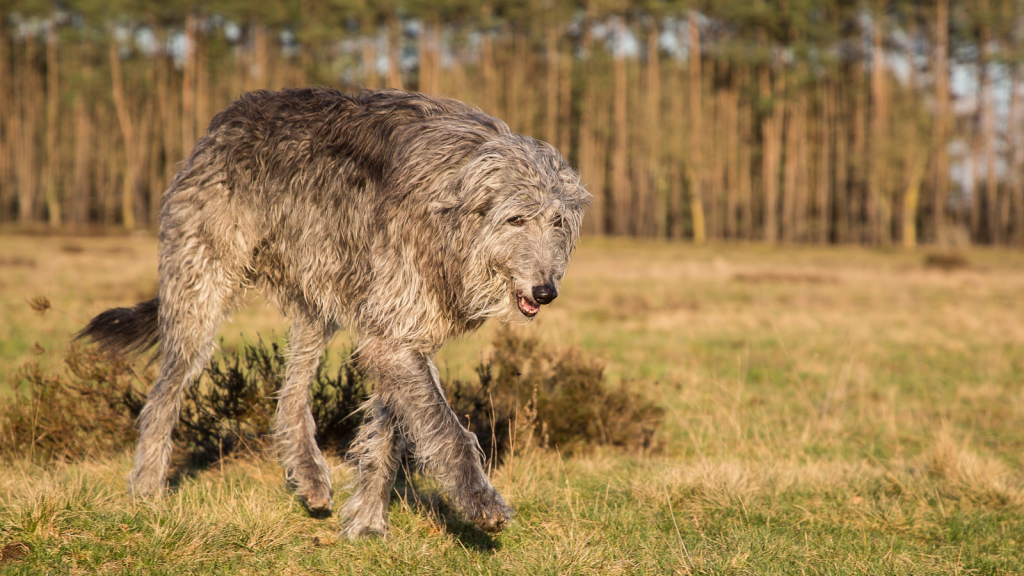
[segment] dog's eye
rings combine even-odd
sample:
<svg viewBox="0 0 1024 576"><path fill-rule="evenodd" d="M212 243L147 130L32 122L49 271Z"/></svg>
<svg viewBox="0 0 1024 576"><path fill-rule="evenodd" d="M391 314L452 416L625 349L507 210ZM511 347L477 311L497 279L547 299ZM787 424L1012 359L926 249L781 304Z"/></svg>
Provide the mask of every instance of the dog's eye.
<svg viewBox="0 0 1024 576"><path fill-rule="evenodd" d="M524 225L526 221L523 216L515 216L508 219L507 223L513 226L519 227Z"/></svg>
<svg viewBox="0 0 1024 576"><path fill-rule="evenodd" d="M552 225L556 228L562 228L563 226L563 219L561 215L556 215L553 220Z"/></svg>

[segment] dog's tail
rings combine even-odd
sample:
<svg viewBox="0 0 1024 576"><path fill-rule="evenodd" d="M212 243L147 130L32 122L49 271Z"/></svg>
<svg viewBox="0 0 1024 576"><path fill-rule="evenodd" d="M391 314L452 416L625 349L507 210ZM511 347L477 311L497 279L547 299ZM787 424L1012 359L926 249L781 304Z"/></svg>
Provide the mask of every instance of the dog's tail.
<svg viewBox="0 0 1024 576"><path fill-rule="evenodd" d="M76 334L75 339L87 338L98 344L102 350L130 357L138 356L158 343L159 339L158 312L159 298L154 298L148 301L139 303L133 307L115 308L107 310L93 318L86 327Z"/></svg>

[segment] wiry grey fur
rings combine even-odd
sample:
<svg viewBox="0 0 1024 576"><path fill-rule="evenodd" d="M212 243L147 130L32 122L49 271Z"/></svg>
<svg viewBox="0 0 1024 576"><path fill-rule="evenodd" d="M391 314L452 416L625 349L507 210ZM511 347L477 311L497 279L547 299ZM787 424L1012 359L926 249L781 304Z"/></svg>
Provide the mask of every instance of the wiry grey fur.
<svg viewBox="0 0 1024 576"><path fill-rule="evenodd" d="M511 132L503 122L456 101L397 91L365 91L351 96L325 87L247 94L215 117L166 192L160 220L159 295L151 302L99 314L81 333L110 348L133 352L151 346L159 333L162 368L139 420L140 438L129 489L148 495L162 490L171 450L171 431L179 416L183 389L207 363L220 322L240 303L247 288L258 287L292 319L289 361L277 411L276 436L287 477L312 511L332 509L331 472L315 441L307 391L319 359L340 325L358 334L357 363L377 381L352 455L359 471L357 489L344 508L344 534L384 533L388 502L402 453L409 445L418 464L437 477L458 508L484 530L501 531L513 513L485 475L479 445L447 405L432 357L448 339L478 328L488 317L510 320L532 314L554 297L577 239L587 195L575 173L552 146Z"/></svg>

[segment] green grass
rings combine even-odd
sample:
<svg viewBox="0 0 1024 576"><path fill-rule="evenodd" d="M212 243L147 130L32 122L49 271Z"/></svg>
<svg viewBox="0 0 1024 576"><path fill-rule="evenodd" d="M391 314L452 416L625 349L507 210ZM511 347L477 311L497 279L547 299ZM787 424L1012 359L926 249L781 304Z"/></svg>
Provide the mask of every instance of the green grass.
<svg viewBox="0 0 1024 576"><path fill-rule="evenodd" d="M27 556L0 561L0 573L565 574L735 573L740 574L1016 574L1024 569L1024 252L976 249L964 253L971 267L947 273L923 268L924 252L728 245L707 247L586 238L571 266L560 299L526 330L555 346L577 346L605 361L612 381L640 388L667 410L659 448L645 455L603 449L563 459L556 451L529 450L493 472L494 481L519 512L510 529L494 538L478 532L449 513L429 479L416 475L401 485L391 507L391 531L387 540L338 541L336 519L311 519L284 486L279 466L260 458L237 457L183 479L169 496L154 502L131 499L122 489L130 455L42 466L25 461L0 466L0 546L21 541L30 547ZM0 237L0 374L12 383L18 365L33 360L57 370L67 337L92 313L148 298L155 286L155 242L150 238ZM227 348L258 333L286 334L286 324L270 308L255 306L240 312L222 331ZM491 343L493 326L445 347L439 358L440 369L466 378ZM336 506L346 498L351 471L336 458ZM56 309L37 315L24 300L46 295Z"/></svg>

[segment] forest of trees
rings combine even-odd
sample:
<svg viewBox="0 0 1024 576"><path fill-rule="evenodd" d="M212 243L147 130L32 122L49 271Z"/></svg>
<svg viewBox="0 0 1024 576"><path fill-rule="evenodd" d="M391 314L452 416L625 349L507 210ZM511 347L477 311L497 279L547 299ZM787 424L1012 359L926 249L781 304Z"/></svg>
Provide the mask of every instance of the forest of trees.
<svg viewBox="0 0 1024 576"><path fill-rule="evenodd" d="M553 143L578 168L595 201L585 222L587 233L688 239L893 245L982 243L1024 246L1024 104L1021 94L1024 36L1024 3L1020 0L720 0L710 1L634 0L291 0L243 3L230 0L202 3L137 1L0 2L0 223L13 228L88 227L155 228L161 196L175 169L214 114L245 90L314 84L398 88L457 97L505 120L512 129Z"/></svg>

